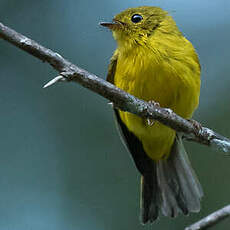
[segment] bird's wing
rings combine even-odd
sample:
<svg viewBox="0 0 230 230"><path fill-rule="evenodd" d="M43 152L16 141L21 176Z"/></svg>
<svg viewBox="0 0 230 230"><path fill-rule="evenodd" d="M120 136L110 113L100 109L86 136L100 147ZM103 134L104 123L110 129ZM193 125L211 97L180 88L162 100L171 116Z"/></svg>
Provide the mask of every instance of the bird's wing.
<svg viewBox="0 0 230 230"><path fill-rule="evenodd" d="M122 138L123 142L131 154L137 168L142 175L151 173L153 169L152 163L153 164L152 160L148 157L143 148L143 146L141 142L133 133L129 131L127 127L120 117L118 109L114 109L117 126ZM114 78L116 70L117 62L118 58L118 54L119 53L115 52L111 59L108 70L107 79L110 83L114 84Z"/></svg>

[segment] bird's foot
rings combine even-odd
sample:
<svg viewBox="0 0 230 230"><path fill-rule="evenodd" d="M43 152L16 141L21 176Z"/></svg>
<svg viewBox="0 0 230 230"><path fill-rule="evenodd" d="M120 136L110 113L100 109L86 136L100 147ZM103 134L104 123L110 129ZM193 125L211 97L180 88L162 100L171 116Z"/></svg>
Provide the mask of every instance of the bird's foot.
<svg viewBox="0 0 230 230"><path fill-rule="evenodd" d="M147 125L149 126L153 126L154 125L156 121L152 119L147 118ZM159 103L152 100L151 100L147 102L155 106L160 107L160 104Z"/></svg>

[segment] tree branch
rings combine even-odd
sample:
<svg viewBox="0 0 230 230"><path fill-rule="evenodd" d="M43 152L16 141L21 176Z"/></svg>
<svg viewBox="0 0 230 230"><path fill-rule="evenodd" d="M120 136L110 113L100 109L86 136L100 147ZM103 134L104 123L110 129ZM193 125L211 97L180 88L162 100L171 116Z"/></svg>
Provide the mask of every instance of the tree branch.
<svg viewBox="0 0 230 230"><path fill-rule="evenodd" d="M218 223L222 220L223 220L230 216L230 205L228 205L223 208L216 211L204 218L190 226L185 228L185 230L199 230L206 229L213 226Z"/></svg>
<svg viewBox="0 0 230 230"><path fill-rule="evenodd" d="M106 81L87 71L78 67L62 57L61 55L51 50L46 48L34 41L8 27L0 23L0 38L5 40L25 51L45 62L47 62L55 69L59 72L60 75L44 86L46 87L60 81L69 81L76 82L96 93L111 101L116 108L132 113L145 118L156 120L183 134L186 139L217 148L225 152L230 152L230 141L228 138L224 137L208 128L202 126L198 128L194 123L182 118L169 109L160 107L137 98L129 94Z"/></svg>

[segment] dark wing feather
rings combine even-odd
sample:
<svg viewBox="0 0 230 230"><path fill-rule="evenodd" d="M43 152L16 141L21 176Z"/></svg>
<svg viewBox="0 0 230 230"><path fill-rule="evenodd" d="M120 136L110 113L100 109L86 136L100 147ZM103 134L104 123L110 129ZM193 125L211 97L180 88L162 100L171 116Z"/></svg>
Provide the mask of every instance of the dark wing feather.
<svg viewBox="0 0 230 230"><path fill-rule="evenodd" d="M146 154L143 148L143 146L142 144L136 136L131 132L130 132L126 126L122 121L119 115L119 114L118 110L114 109L116 120L121 136L132 157L137 168L142 175L148 174L152 174L153 172L153 162Z"/></svg>

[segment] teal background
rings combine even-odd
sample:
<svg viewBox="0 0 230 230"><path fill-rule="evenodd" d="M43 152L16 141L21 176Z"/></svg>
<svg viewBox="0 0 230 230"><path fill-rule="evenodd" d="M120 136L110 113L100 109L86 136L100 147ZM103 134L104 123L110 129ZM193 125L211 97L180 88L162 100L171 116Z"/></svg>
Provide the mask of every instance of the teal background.
<svg viewBox="0 0 230 230"><path fill-rule="evenodd" d="M194 143L185 143L194 168L198 175L205 193L202 203L201 213L171 219L163 217L152 225L142 226L139 222L139 176L125 148L121 143L114 124L112 111L106 100L74 83L66 84L59 84L44 90L42 86L58 74L49 66L4 41L0 40L0 157L0 230L7 230L65 230L121 230L125 229L140 230L160 229L165 230L179 230L219 208L229 203L230 186L229 181L230 167L230 158L222 153ZM200 106L195 115L196 120L230 138L230 44L230 0L201 1L167 0L150 1L142 0L111 1L67 0L42 0L38 1L20 0L0 0L0 21L46 46L55 50L77 65L105 78L110 57L116 45L110 32L98 25L99 21L110 21L115 14L128 7L144 5L157 5L169 11L187 38L194 44L200 57L202 68L202 84ZM230 220L226 220L213 228L218 230L229 229Z"/></svg>

